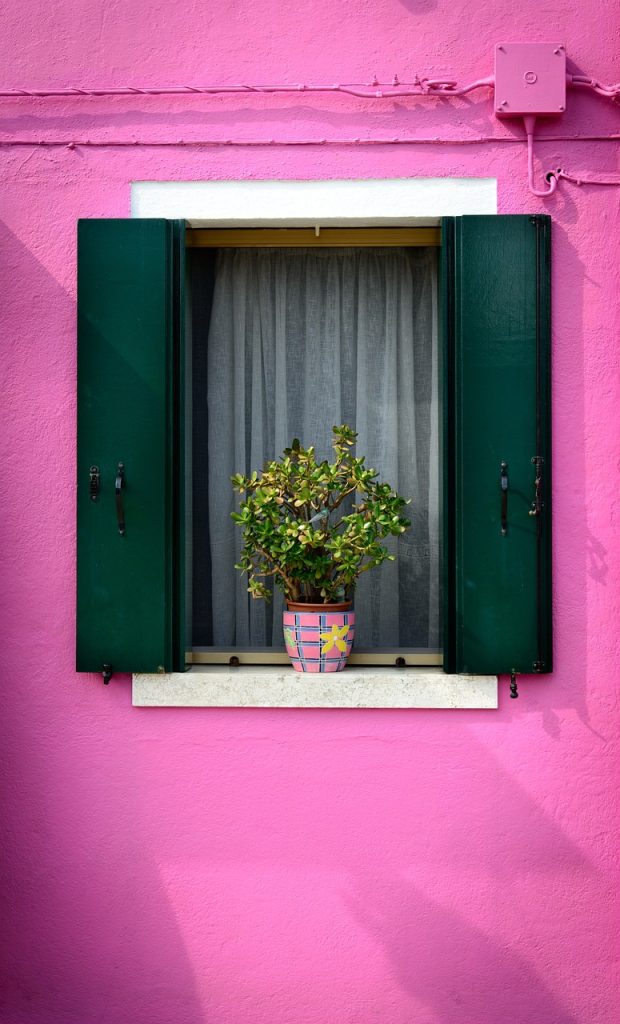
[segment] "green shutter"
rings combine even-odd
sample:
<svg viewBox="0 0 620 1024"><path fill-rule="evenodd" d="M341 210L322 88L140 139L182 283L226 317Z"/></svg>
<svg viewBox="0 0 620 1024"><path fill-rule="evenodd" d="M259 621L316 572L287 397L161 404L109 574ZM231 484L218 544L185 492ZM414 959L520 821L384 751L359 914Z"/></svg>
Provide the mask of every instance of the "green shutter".
<svg viewBox="0 0 620 1024"><path fill-rule="evenodd" d="M444 447L445 605L444 669L449 672L495 673L551 672L550 365L550 219L545 216L473 216L444 220L442 266L444 357ZM535 515L537 458L540 462L540 514ZM502 533L502 496L506 498L506 533ZM507 491L502 490L502 463L506 463Z"/></svg>
<svg viewBox="0 0 620 1024"><path fill-rule="evenodd" d="M107 664L115 672L154 672L184 667L183 605L184 571L183 561L182 366L184 240L182 224L157 219L127 220L80 220L78 227L78 503L77 670L102 672ZM119 531L115 485L119 462L125 467L121 493L125 524L124 536ZM91 466L99 471L99 493L94 501L91 496Z"/></svg>

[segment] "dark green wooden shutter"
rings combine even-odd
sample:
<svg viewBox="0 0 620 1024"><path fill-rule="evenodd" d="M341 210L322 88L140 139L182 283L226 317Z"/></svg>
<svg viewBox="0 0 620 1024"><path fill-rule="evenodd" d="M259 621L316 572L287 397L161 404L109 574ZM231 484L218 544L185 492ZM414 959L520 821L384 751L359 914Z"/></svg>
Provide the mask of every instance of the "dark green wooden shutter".
<svg viewBox="0 0 620 1024"><path fill-rule="evenodd" d="M183 596L184 588L183 524L183 373L182 366L184 239L182 223L159 220L80 220L78 228L78 505L77 670L101 672L106 664L115 672L153 672L184 668ZM119 462L124 466L123 502L125 535L119 533L115 486ZM91 499L91 466L99 471L99 491L96 501Z"/></svg>
<svg viewBox="0 0 620 1024"><path fill-rule="evenodd" d="M545 216L472 216L445 220L443 227L442 279L444 334L444 424L445 616L444 669L449 672L496 673L551 672L550 366L550 219ZM502 463L506 462L506 533L502 534ZM540 508L536 507L536 476Z"/></svg>

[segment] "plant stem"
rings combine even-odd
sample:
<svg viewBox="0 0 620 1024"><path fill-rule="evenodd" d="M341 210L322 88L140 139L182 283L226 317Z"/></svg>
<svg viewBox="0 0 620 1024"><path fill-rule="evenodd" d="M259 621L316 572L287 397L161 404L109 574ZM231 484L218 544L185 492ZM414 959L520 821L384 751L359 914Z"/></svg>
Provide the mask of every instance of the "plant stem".
<svg viewBox="0 0 620 1024"><path fill-rule="evenodd" d="M274 565L274 572L279 574L284 580L290 592L292 600L296 600L299 596L299 592L298 588L283 569L275 564L271 555L263 548L255 543L256 550L270 563Z"/></svg>
<svg viewBox="0 0 620 1024"><path fill-rule="evenodd" d="M342 493L338 499L334 504L330 506L330 513L337 509L341 505L345 498L356 491L356 484L353 487Z"/></svg>

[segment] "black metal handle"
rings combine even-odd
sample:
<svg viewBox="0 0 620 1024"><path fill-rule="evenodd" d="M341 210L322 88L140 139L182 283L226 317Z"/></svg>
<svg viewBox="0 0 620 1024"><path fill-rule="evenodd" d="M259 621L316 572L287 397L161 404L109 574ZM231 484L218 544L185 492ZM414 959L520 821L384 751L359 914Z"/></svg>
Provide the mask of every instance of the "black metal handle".
<svg viewBox="0 0 620 1024"><path fill-rule="evenodd" d="M125 478L124 464L119 461L115 483L115 490L116 510L118 525L118 531L121 536L125 536L125 520L122 491L124 486Z"/></svg>
<svg viewBox="0 0 620 1024"><path fill-rule="evenodd" d="M90 467L89 474L89 490L91 501L96 502L98 499L100 488L100 471L98 466L94 465Z"/></svg>
<svg viewBox="0 0 620 1024"><path fill-rule="evenodd" d="M506 537L508 530L507 518L508 506L508 476L507 474L508 466L506 462L502 462L500 469L501 499L501 534Z"/></svg>

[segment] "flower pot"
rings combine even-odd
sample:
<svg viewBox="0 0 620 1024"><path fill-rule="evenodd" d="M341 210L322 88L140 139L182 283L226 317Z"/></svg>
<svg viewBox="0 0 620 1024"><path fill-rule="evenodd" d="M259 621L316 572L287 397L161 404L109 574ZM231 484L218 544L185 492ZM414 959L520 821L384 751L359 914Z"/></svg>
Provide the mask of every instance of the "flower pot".
<svg viewBox="0 0 620 1024"><path fill-rule="evenodd" d="M353 644L355 621L355 614L351 609L351 602L344 602L336 604L311 604L287 602L287 610L283 614L283 627L285 644L294 669L301 672L335 672L344 669Z"/></svg>

